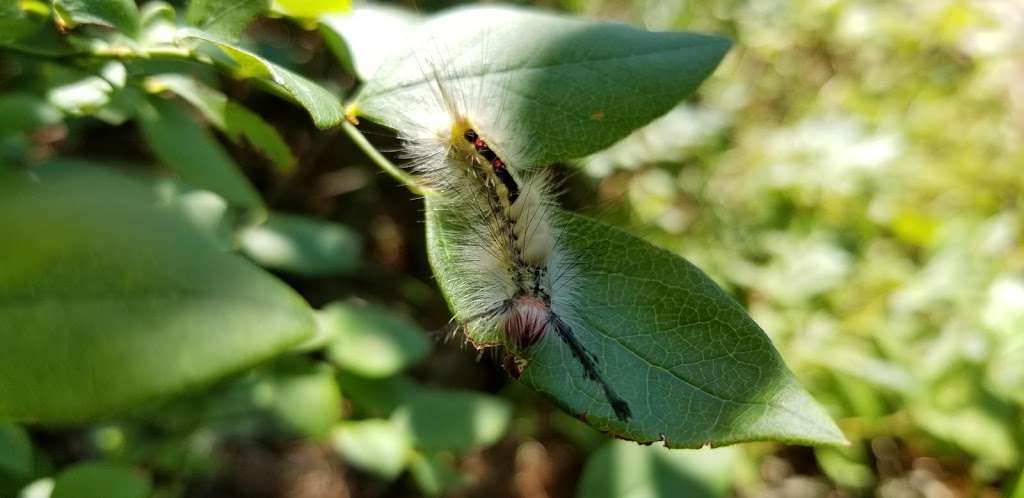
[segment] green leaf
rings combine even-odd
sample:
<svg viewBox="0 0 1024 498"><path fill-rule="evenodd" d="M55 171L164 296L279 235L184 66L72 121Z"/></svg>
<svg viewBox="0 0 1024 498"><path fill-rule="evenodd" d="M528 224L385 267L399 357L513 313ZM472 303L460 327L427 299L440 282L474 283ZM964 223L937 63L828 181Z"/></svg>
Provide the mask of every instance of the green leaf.
<svg viewBox="0 0 1024 498"><path fill-rule="evenodd" d="M394 375L422 359L429 351L430 345L423 330L412 321L388 309L347 302L337 302L328 306L319 313L322 325L333 330L334 337L327 349L327 357L341 368L366 377L386 377Z"/></svg>
<svg viewBox="0 0 1024 498"><path fill-rule="evenodd" d="M504 399L471 391L462 391L446 389L419 388L391 415L391 421L409 433L416 448L428 451L460 451L497 442L506 431L511 417L511 405Z"/></svg>
<svg viewBox="0 0 1024 498"><path fill-rule="evenodd" d="M364 86L347 111L400 130L410 119L428 127L446 112L438 106L434 79L450 93L466 101L470 120L501 152L504 159L514 165L531 166L576 158L601 150L673 108L711 74L731 44L725 38L682 32L649 32L619 24L593 22L526 9L506 7L461 8L425 23L411 39L407 49L396 54Z"/></svg>
<svg viewBox="0 0 1024 498"><path fill-rule="evenodd" d="M597 384L585 378L581 367L553 332L528 351L522 381L594 427L623 438L644 442L661 440L671 447L699 447L709 443L715 446L762 439L811 444L842 444L845 440L830 418L798 384L762 330L749 317L746 311L697 268L683 259L618 229L589 218L555 210L555 223L560 227L558 251L573 269L570 277L554 295L553 304L585 347L598 357L598 370L631 407L633 417L625 423L616 418ZM455 222L427 196L428 251L435 275L456 312L470 296L453 294L477 277L455 259L448 246L454 241L477 236ZM496 331L472 329L470 339L479 344L493 344Z"/></svg>
<svg viewBox="0 0 1024 498"><path fill-rule="evenodd" d="M156 396L184 391L264 361L306 339L314 331L314 316L306 303L292 290L249 263L220 249L212 238L172 209L158 209L151 187L82 163L66 162L33 169L31 174L8 173L0 183L0 233L19 243L0 245L0 344L0 416L52 425L75 424L108 416Z"/></svg>
<svg viewBox="0 0 1024 498"><path fill-rule="evenodd" d="M0 46L13 48L23 52L48 56L61 56L74 52L73 48L68 44L65 36L59 32L56 25L50 19L50 9L48 3L28 1L15 2L7 1L0 4Z"/></svg>
<svg viewBox="0 0 1024 498"><path fill-rule="evenodd" d="M262 14L269 8L269 0L191 0L188 5L185 16L188 23L225 40L234 40L238 39L245 27Z"/></svg>
<svg viewBox="0 0 1024 498"><path fill-rule="evenodd" d="M404 469L411 450L411 444L406 432L388 420L376 419L342 422L333 432L332 441L336 450L345 458L346 462L356 467L388 480L396 478Z"/></svg>
<svg viewBox="0 0 1024 498"><path fill-rule="evenodd" d="M215 192L234 204L245 207L258 207L263 204L258 193L228 154L218 142L176 103L155 97L139 111L139 121L143 135L154 154L164 165L178 173L183 180L194 186Z"/></svg>
<svg viewBox="0 0 1024 498"><path fill-rule="evenodd" d="M357 269L361 260L361 241L358 234L344 225L307 217L274 212L270 214L263 224L245 227L239 231L237 237L242 252L261 265L270 268L306 276L341 275L350 273Z"/></svg>
<svg viewBox="0 0 1024 498"><path fill-rule="evenodd" d="M54 0L53 3L58 22L63 25L72 28L80 24L93 24L113 28L125 34L133 37L137 35L139 30L139 12L134 0Z"/></svg>
<svg viewBox="0 0 1024 498"><path fill-rule="evenodd" d="M341 418L341 395L332 368L327 364L296 357L286 358L211 393L207 398L214 400L206 418L222 433L250 437L266 433L268 429L318 439L325 438Z"/></svg>
<svg viewBox="0 0 1024 498"><path fill-rule="evenodd" d="M147 88L153 91L169 90L180 96L198 109L210 124L226 134L233 142L240 145L246 143L281 169L285 171L291 170L295 164L295 159L290 148L275 128L265 121L262 117L236 102L228 100L224 94L191 78L175 74L166 74L147 78Z"/></svg>
<svg viewBox="0 0 1024 498"><path fill-rule="evenodd" d="M9 422L0 422L0 477L7 476L24 479L30 476L33 466L31 441L26 431L19 426Z"/></svg>
<svg viewBox="0 0 1024 498"><path fill-rule="evenodd" d="M366 80L374 75L378 69L394 51L403 47L409 32L422 22L422 17L415 13L405 9L388 5L360 4L347 14L325 16L320 19L320 30L328 47L341 62L361 79Z"/></svg>
<svg viewBox="0 0 1024 498"><path fill-rule="evenodd" d="M731 485L733 464L738 453L731 448L692 450L672 450L659 446L642 446L622 441L610 441L591 456L584 470L577 495L581 498L671 498L684 496L688 498L711 498L727 496Z"/></svg>
<svg viewBox="0 0 1024 498"><path fill-rule="evenodd" d="M56 479L50 498L146 498L150 491L150 481L146 475L130 467L113 463L101 461L94 461L75 465L63 471Z"/></svg>
<svg viewBox="0 0 1024 498"><path fill-rule="evenodd" d="M254 79L280 94L305 108L318 128L325 129L337 125L345 118L339 98L317 84L302 76L269 61L257 55L203 32L188 30L185 37L200 40L203 47L211 47L221 53L213 59L233 76L240 79Z"/></svg>
<svg viewBox="0 0 1024 498"><path fill-rule="evenodd" d="M336 13L345 12L351 9L351 0L273 0L272 5L273 10L290 17L303 18L316 18L323 15Z"/></svg>
<svg viewBox="0 0 1024 498"><path fill-rule="evenodd" d="M0 95L0 135L7 135L16 133L29 132L41 126L50 125L60 122L62 115L59 110L42 99L30 94L17 92L10 92Z"/></svg>
<svg viewBox="0 0 1024 498"><path fill-rule="evenodd" d="M468 483L469 479L458 470L454 457L449 453L445 453L425 455L420 453L415 453L409 463L409 469L412 476L421 492L428 496L441 496L446 492L460 487Z"/></svg>

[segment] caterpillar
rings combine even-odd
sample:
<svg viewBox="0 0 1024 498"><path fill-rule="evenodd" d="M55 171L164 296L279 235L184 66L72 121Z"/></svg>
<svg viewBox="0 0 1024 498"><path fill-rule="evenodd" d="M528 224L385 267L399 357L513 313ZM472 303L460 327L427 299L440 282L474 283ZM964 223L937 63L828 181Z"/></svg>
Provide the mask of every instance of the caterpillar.
<svg viewBox="0 0 1024 498"><path fill-rule="evenodd" d="M434 101L424 103L423 109L410 109L404 124L398 130L411 169L423 179L433 192L435 203L463 228L453 246L456 257L472 278L461 279L449 293L456 302L455 321L477 334L466 334L478 349L500 344L512 357L510 372L517 376L528 363L529 351L552 335L565 345L582 370L584 377L599 386L616 417L625 423L631 416L631 408L598 369L599 358L588 350L559 310L570 310L575 297L571 285L575 264L558 249L559 228L550 214L554 206L551 178L543 169L509 165L502 153L500 138L486 135L487 122L500 118L500 112L474 113L471 101L444 82L458 80L450 76L442 80L435 69L426 74Z"/></svg>

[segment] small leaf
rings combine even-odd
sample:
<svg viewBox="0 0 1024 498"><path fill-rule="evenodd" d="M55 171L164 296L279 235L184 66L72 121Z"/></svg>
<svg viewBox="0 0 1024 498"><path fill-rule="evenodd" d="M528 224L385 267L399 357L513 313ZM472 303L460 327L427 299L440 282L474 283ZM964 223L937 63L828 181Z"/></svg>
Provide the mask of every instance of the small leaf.
<svg viewBox="0 0 1024 498"><path fill-rule="evenodd" d="M558 210L554 217L560 230L557 250L574 270L553 298L553 305L586 348L597 356L599 370L631 407L633 417L626 423L616 418L597 384L588 380L566 346L551 333L527 352L527 364L521 380L596 428L626 439L644 442L662 440L670 447L699 447L709 443L716 446L761 439L811 444L842 444L845 440L829 417L799 385L765 335L744 310L702 272L683 259L602 222ZM438 282L456 310L469 296L452 294L477 277L455 260L447 245L475 235L458 226L427 196L428 253ZM495 342L485 335L496 331L473 329L470 339L481 345Z"/></svg>
<svg viewBox="0 0 1024 498"><path fill-rule="evenodd" d="M166 74L147 78L147 87L152 91L171 90L194 106L202 113L209 123L224 133L235 143L241 145L245 143L264 156L283 171L291 170L296 162L291 149L274 127L257 114L236 102L228 100L224 94L191 78L175 74Z"/></svg>
<svg viewBox="0 0 1024 498"><path fill-rule="evenodd" d="M405 376L396 376L380 378L374 378L364 377L350 372L340 371L336 377L345 395L346 399L351 401L359 414L374 417L382 417L391 414L396 407L412 396L418 386Z"/></svg>
<svg viewBox="0 0 1024 498"><path fill-rule="evenodd" d="M269 0L190 0L185 16L188 23L220 38L227 40L234 40L238 39L245 27L262 14L269 8Z"/></svg>
<svg viewBox="0 0 1024 498"><path fill-rule="evenodd" d="M304 18L310 19L319 17L323 15L345 12L351 9L351 0L273 0L272 5L273 10L289 17Z"/></svg>
<svg viewBox="0 0 1024 498"><path fill-rule="evenodd" d="M348 274L358 268L361 258L361 242L358 234L341 224L295 215L274 212L270 214L265 223L241 229L237 236L241 251L261 265L267 267L306 276L337 275Z"/></svg>
<svg viewBox="0 0 1024 498"><path fill-rule="evenodd" d="M333 445L349 464L388 480L396 478L404 469L411 449L410 441L406 432L388 420L378 419L369 419L360 421L342 422L335 430L332 437Z"/></svg>
<svg viewBox="0 0 1024 498"><path fill-rule="evenodd" d="M257 55L203 32L188 30L185 37L200 40L205 46L214 48L226 57L214 57L232 76L242 79L253 78L305 108L318 128L325 129L337 125L345 118L339 98L332 94L326 89L302 76L269 61Z"/></svg>
<svg viewBox="0 0 1024 498"><path fill-rule="evenodd" d="M415 448L430 451L459 451L495 443L506 432L511 416L511 405L504 399L471 391L460 391L445 389L419 388L393 413L391 418L398 427L402 427L411 437Z"/></svg>
<svg viewBox="0 0 1024 498"><path fill-rule="evenodd" d="M728 496L731 485L733 464L738 453L732 448L689 450L671 450L661 446L641 446L633 443L613 440L607 443L590 457L584 470L577 496L581 498L638 498L661 497L713 498Z"/></svg>
<svg viewBox="0 0 1024 498"><path fill-rule="evenodd" d="M173 6L163 1L155 0L146 3L142 8L140 14L140 34L139 39L144 43L152 45L169 44L174 43L177 27L176 11Z"/></svg>
<svg viewBox="0 0 1024 498"><path fill-rule="evenodd" d="M62 117L61 112L55 107L44 100L29 93L9 92L0 95L0 136L18 133L30 132L39 127L59 123Z"/></svg>
<svg viewBox="0 0 1024 498"><path fill-rule="evenodd" d="M54 0L53 3L59 24L72 28L80 24L95 24L113 28L129 36L137 36L139 29L139 12L134 0Z"/></svg>
<svg viewBox="0 0 1024 498"><path fill-rule="evenodd" d="M222 433L245 437L254 437L272 430L317 439L325 438L341 418L341 395L331 367L326 364L297 357L283 359L212 392L203 398L212 400L209 412L205 418Z"/></svg>
<svg viewBox="0 0 1024 498"><path fill-rule="evenodd" d="M258 207L263 205L258 193L220 144L175 103L164 99L154 98L139 111L139 121L143 135L153 152L164 165L178 173L189 184L215 192L234 204L245 207Z"/></svg>
<svg viewBox="0 0 1024 498"><path fill-rule="evenodd" d="M9 422L0 422L0 478L7 476L23 479L30 477L33 466L31 441L26 431L19 426Z"/></svg>
<svg viewBox="0 0 1024 498"><path fill-rule="evenodd" d="M347 14L325 16L320 19L320 30L323 34L328 47L341 62L363 80L372 77L393 52L404 47L405 38L409 32L422 22L421 16L405 9L388 5L360 4Z"/></svg>
<svg viewBox="0 0 1024 498"><path fill-rule="evenodd" d="M428 496L442 496L444 493L460 487L468 483L469 479L458 470L454 457L449 453L430 454L426 455L417 452L410 460L409 469L412 476L421 492Z"/></svg>
<svg viewBox="0 0 1024 498"><path fill-rule="evenodd" d="M150 483L148 477L135 469L119 464L101 461L94 461L77 464L65 470L56 478L50 498L146 498L150 491Z"/></svg>
<svg viewBox="0 0 1024 498"><path fill-rule="evenodd" d="M488 142L498 146L507 162L525 167L573 159L601 150L673 108L711 74L731 45L725 38L682 32L650 32L619 24L594 22L527 9L507 7L460 8L426 22L410 39L406 49L395 54L364 86L349 106L349 112L400 130L410 120L423 120L422 126L435 122L446 111L438 107L435 82L466 101L475 127L489 137Z"/></svg>
<svg viewBox="0 0 1024 498"><path fill-rule="evenodd" d="M0 182L0 232L18 244L0 244L0 413L1 417L53 425L80 423L105 417L157 396L181 392L273 357L311 336L315 320L307 304L292 290L249 263L220 249L212 238L183 218L177 210L157 208L151 187L86 164L65 162L32 169L32 175L9 173Z"/></svg>
<svg viewBox="0 0 1024 498"><path fill-rule="evenodd" d="M334 338L327 348L327 357L341 368L366 377L386 377L394 375L422 359L429 352L429 343L423 330L410 320L386 309L353 303L339 302L330 305L320 312L321 323L334 331Z"/></svg>

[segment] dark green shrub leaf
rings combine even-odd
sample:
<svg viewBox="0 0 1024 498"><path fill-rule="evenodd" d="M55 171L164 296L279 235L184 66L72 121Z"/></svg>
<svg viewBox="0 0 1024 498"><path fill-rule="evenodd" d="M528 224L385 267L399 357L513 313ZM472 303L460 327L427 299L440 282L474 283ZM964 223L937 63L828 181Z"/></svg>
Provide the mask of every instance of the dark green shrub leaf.
<svg viewBox="0 0 1024 498"><path fill-rule="evenodd" d="M9 422L0 422L0 482L5 477L10 477L24 479L29 477L32 471L32 446L27 432L19 426Z"/></svg>
<svg viewBox="0 0 1024 498"><path fill-rule="evenodd" d="M597 384L585 379L582 370L561 341L551 335L530 350L521 380L596 428L629 439L643 442L661 440L671 447L695 447L764 439L814 444L840 444L845 440L832 421L795 380L763 331L749 317L744 310L701 271L683 259L613 227L580 215L557 211L557 224L561 226L559 250L573 262L572 290L574 316L564 317L582 343L599 357L598 368L632 407L633 418L626 424L615 418ZM474 236L451 224L427 196L428 249L435 274L446 295L459 287L454 284L478 278L452 260L446 246L451 241ZM470 337L478 343L488 343L487 337Z"/></svg>
<svg viewBox="0 0 1024 498"><path fill-rule="evenodd" d="M123 465L101 461L94 461L75 465L65 470L56 478L50 498L148 498L150 489L150 483L148 477L135 469Z"/></svg>
<svg viewBox="0 0 1024 498"><path fill-rule="evenodd" d="M271 89L305 108L318 128L325 129L336 125L345 119L339 98L332 94L326 89L302 76L269 61L255 54L200 31L188 30L187 37L200 40L203 45L221 53L213 57L220 65L236 78L245 79L252 78Z"/></svg>
<svg viewBox="0 0 1024 498"><path fill-rule="evenodd" d="M437 101L428 71L436 70L440 85L456 89L448 91L473 102L475 115L469 118L488 123L487 135L498 138L503 156L516 165L532 166L581 157L602 149L673 108L711 74L730 46L727 39L692 33L644 31L619 24L593 22L531 10L506 7L461 8L423 24L406 51L399 51L369 80L350 105L349 111L397 129L407 120L411 110Z"/></svg>
<svg viewBox="0 0 1024 498"><path fill-rule="evenodd" d="M156 208L151 187L80 163L62 163L34 169L31 175L10 173L0 182L0 232L18 243L0 245L0 353L0 416L49 424L79 423L103 417L155 396L183 391L268 359L311 336L315 325L311 310L295 292L247 262L220 249L214 239L182 217L177 210Z"/></svg>
<svg viewBox="0 0 1024 498"><path fill-rule="evenodd" d="M194 186L215 192L234 204L246 207L258 207L263 205L258 193L228 154L218 142L176 103L155 97L139 111L139 119L142 133L153 152L164 165L178 173L184 181Z"/></svg>
<svg viewBox="0 0 1024 498"><path fill-rule="evenodd" d="M269 8L270 0L191 0L186 11L186 21L190 24L225 40L236 40L241 34L244 28Z"/></svg>
<svg viewBox="0 0 1024 498"><path fill-rule="evenodd" d="M591 456L584 470L577 496L581 498L635 498L664 497L711 498L727 496L730 489L736 451L731 448L707 449L682 451L669 449L659 446L642 446L622 441L610 441Z"/></svg>
<svg viewBox="0 0 1024 498"><path fill-rule="evenodd" d="M180 96L198 109L210 124L226 134L234 142L240 145L244 142L263 155L282 170L291 170L296 162L290 148L274 127L257 114L236 102L228 100L224 94L189 77L173 74L166 74L147 78L147 87L152 91L169 90Z"/></svg>
<svg viewBox="0 0 1024 498"><path fill-rule="evenodd" d="M72 29L79 24L94 24L113 28L129 36L137 36L139 29L139 12L134 0L54 0L53 5L59 23Z"/></svg>
<svg viewBox="0 0 1024 498"><path fill-rule="evenodd" d="M386 377L394 375L419 361L428 353L430 345L423 330L410 320L386 309L349 302L338 302L328 306L319 313L321 326L332 330L334 339L330 342L326 351L328 358L341 368L366 377Z"/></svg>

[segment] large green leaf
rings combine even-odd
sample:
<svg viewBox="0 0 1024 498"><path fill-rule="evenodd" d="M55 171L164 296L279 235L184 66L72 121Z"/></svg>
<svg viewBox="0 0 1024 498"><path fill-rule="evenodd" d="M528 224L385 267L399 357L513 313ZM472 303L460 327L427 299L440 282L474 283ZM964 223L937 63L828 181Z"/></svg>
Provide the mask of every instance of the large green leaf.
<svg viewBox="0 0 1024 498"><path fill-rule="evenodd" d="M150 485L148 477L139 471L123 465L102 461L93 461L75 465L62 472L55 481L51 498L145 498L149 495Z"/></svg>
<svg viewBox="0 0 1024 498"><path fill-rule="evenodd" d="M411 40L407 50L397 52L366 84L350 106L348 111L403 131L413 121L425 127L444 116L432 80L436 80L454 99L463 101L474 124L513 165L531 166L580 157L604 148L674 107L713 71L731 44L726 39L692 33L644 31L619 24L593 22L519 8L501 7L462 8L425 23Z"/></svg>
<svg viewBox="0 0 1024 498"><path fill-rule="evenodd" d="M622 441L609 441L589 459L583 474L577 496L581 498L673 498L677 497L698 498L714 498L728 495L730 488L736 451L732 448L674 451L658 446L642 446Z"/></svg>
<svg viewBox="0 0 1024 498"><path fill-rule="evenodd" d="M144 106L138 115L142 133L153 152L165 166L177 172L184 181L194 186L215 192L238 206L255 207L262 205L260 196L230 156L218 142L176 103L163 99L155 98L148 101L152 104Z"/></svg>
<svg viewBox="0 0 1024 498"><path fill-rule="evenodd" d="M186 11L186 20L190 24L219 37L230 40L237 39L245 27L270 7L270 0L191 0Z"/></svg>
<svg viewBox="0 0 1024 498"><path fill-rule="evenodd" d="M267 60L260 56L202 31L192 30L183 30L184 37L199 41L200 48L208 51L218 66L227 71L234 77L241 79L253 79L286 98L290 99L307 110L317 127L324 129L337 125L345 118L339 98L324 88L304 77Z"/></svg>
<svg viewBox="0 0 1024 498"><path fill-rule="evenodd" d="M247 262L220 249L215 239L183 218L178 210L154 208L155 199L150 187L98 168L76 163L62 163L34 169L30 174L8 172L0 181L0 232L11 242L0 245L0 389L0 416L49 424L78 423L103 417L155 396L179 392L263 361L311 336L315 326L312 311L295 292Z"/></svg>
<svg viewBox="0 0 1024 498"><path fill-rule="evenodd" d="M139 29L139 12L134 0L54 0L53 4L59 23L73 28L79 24L95 24L114 28L130 36L135 36Z"/></svg>
<svg viewBox="0 0 1024 498"><path fill-rule="evenodd" d="M585 379L583 371L566 346L552 333L528 351L528 363L521 380L598 429L635 441L664 441L669 447L697 447L705 444L720 445L760 439L772 439L800 443L841 443L845 440L832 421L795 380L765 334L731 298L696 267L681 258L615 228L583 216L557 211L556 218L561 231L557 250L573 269L554 295L553 304L586 348L599 358L598 369L630 406L633 417L627 422L617 420L597 384ZM438 281L456 310L470 296L452 295L478 276L451 251L453 242L477 236L450 219L451 211L436 207L437 201L428 195L427 218L429 254ZM475 342L486 343L493 332L476 328L471 333Z"/></svg>

